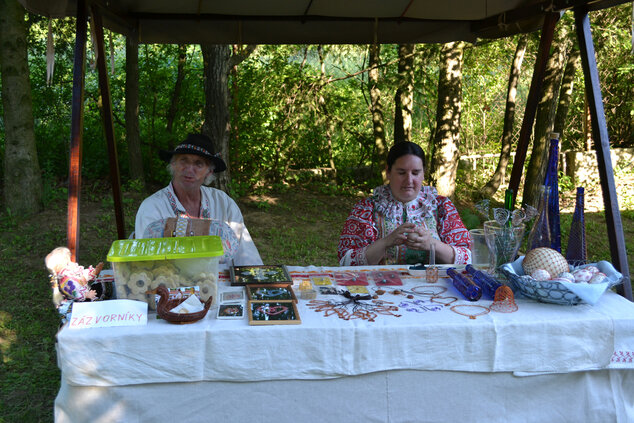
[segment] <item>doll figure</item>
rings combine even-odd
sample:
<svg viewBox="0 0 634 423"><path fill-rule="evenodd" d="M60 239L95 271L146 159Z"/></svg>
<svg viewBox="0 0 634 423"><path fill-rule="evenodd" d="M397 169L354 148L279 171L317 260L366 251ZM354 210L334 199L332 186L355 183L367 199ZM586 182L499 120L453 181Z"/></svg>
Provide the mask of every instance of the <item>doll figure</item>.
<svg viewBox="0 0 634 423"><path fill-rule="evenodd" d="M71 261L71 253L69 249L65 247L57 247L48 254L45 259L45 263L47 268L51 274L51 279L53 291L53 300L56 305L59 305L63 299L78 301L95 300L97 292L89 287L88 282L97 277L103 267L103 263L100 262L95 268L91 266L86 269L76 263Z"/></svg>

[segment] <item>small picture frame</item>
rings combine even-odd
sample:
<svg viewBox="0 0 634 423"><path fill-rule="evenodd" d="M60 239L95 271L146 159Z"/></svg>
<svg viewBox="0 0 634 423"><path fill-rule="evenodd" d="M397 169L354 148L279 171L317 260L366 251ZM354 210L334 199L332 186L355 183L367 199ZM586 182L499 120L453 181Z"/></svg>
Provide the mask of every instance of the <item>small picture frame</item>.
<svg viewBox="0 0 634 423"><path fill-rule="evenodd" d="M217 319L243 319L245 315L245 311L244 304L238 303L232 304L228 303L226 304L220 304L218 308L217 315Z"/></svg>
<svg viewBox="0 0 634 423"><path fill-rule="evenodd" d="M297 298L291 286L287 284L255 284L246 286L247 294L247 299L250 301L285 301L289 300L297 302Z"/></svg>
<svg viewBox="0 0 634 423"><path fill-rule="evenodd" d="M249 301L248 306L249 325L270 325L293 324L302 324L295 301Z"/></svg>
<svg viewBox="0 0 634 423"><path fill-rule="evenodd" d="M230 266L230 278L232 286L245 286L249 284L293 284L292 280L285 266L281 265L254 265L250 266Z"/></svg>
<svg viewBox="0 0 634 423"><path fill-rule="evenodd" d="M232 303L241 302L245 300L245 294L244 289L239 289L241 290L236 290L224 291L220 293L220 303Z"/></svg>

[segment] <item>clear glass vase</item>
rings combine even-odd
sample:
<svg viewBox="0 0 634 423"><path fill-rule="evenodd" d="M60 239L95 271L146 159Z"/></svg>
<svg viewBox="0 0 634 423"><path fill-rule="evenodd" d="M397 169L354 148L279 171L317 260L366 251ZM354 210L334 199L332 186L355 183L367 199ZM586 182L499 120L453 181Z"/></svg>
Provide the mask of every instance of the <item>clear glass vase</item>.
<svg viewBox="0 0 634 423"><path fill-rule="evenodd" d="M527 252L535 248L544 247L551 248L551 238L548 208L549 201L550 187L543 185L540 190L540 196L537 210L538 212L528 237L527 244Z"/></svg>
<svg viewBox="0 0 634 423"><path fill-rule="evenodd" d="M494 220L484 222L484 231L487 245L489 249L489 273L496 273L498 268L503 264L511 262L515 260L519 248L522 242L525 229L524 223L516 226L502 225L498 222Z"/></svg>

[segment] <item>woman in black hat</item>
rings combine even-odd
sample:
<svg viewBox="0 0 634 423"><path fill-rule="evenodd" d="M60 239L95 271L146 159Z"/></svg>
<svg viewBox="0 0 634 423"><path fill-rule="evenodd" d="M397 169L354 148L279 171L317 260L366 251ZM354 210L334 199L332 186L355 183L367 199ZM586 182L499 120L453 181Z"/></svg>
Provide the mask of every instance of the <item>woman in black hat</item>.
<svg viewBox="0 0 634 423"><path fill-rule="evenodd" d="M191 134L172 151L161 151L158 155L169 164L168 169L172 176L170 184L144 200L140 206L136 216L135 229L135 237L141 238L163 237L166 223L169 218L208 219L210 224L209 235L221 235L226 259L232 259L235 265L257 265L263 263L243 221L242 215L235 201L221 190L205 186L213 180L214 174L226 170L226 164L213 150L212 142L207 136L200 134Z"/></svg>

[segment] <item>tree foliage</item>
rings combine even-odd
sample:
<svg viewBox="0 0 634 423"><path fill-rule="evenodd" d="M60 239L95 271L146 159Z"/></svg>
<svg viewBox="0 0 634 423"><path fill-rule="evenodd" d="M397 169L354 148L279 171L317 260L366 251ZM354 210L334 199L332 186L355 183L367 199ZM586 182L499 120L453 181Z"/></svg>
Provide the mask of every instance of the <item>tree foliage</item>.
<svg viewBox="0 0 634 423"><path fill-rule="evenodd" d="M368 175L376 175L377 165L368 81L369 56L367 46L341 45L282 45L261 46L229 75L231 126L229 137L233 187L239 195L258 187L302 178L294 170L312 168L335 168L338 182L366 188L380 182L359 171L369 169ZM165 183L168 178L163 164L158 158L158 150L172 147L188 133L201 131L204 117L203 57L199 46L139 45L139 130L142 157L148 182ZM55 72L51 86L46 85L46 38L48 19L29 14L27 22L29 61L36 143L46 196L67 179L75 19L52 21L55 40ZM509 69L515 52L516 38L509 38L466 45L464 51L461 128L459 154L500 153ZM614 146L634 146L634 77L630 34L631 4L591 13L591 18L610 137ZM440 44L416 45L413 60L413 98L411 139L431 154L436 125L436 117ZM108 161L99 108L99 95L96 71L88 65L86 78L83 158L84 178L100 178L108 175ZM126 138L125 38L112 33L115 73L109 74L120 165L124 184L131 179ZM388 147L394 142L395 97L399 86L398 45L381 45L377 85L381 93L386 143ZM579 69L575 72L561 151L584 148L583 128L584 106L582 75ZM526 66L518 82L516 122L521 121L531 75L531 68ZM478 190L486 181L496 166L492 160L489 173L479 172L468 181ZM530 34L526 52L525 63L534 63L537 34ZM0 154L5 148L5 123L0 120ZM94 51L89 39L88 60L94 63ZM458 182L467 180L467 174L458 171ZM520 125L516 125L512 139L516 139ZM106 32L107 45L112 36Z"/></svg>

